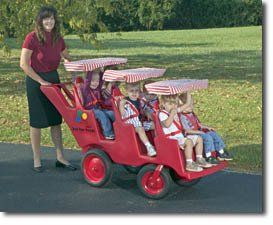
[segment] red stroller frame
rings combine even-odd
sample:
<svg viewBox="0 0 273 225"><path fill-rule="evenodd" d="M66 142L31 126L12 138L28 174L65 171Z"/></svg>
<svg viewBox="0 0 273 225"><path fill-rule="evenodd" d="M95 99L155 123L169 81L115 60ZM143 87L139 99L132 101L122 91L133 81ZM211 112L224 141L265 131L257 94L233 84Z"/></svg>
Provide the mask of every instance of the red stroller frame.
<svg viewBox="0 0 273 225"><path fill-rule="evenodd" d="M47 86L41 86L42 91L54 105L60 113L69 127L78 144L82 149L82 153L85 154L82 161L82 170L86 181L93 186L102 186L109 182L113 173L112 163L114 163L136 167L139 167L137 178L138 187L145 196L156 199L162 198L168 193L170 185L171 177L177 183L182 186L190 186L195 184L199 181L201 177L211 174L224 168L228 164L224 161L216 166L206 169L201 172L189 172L185 170L185 160L184 155L179 148L177 141L166 138L163 133L158 117L158 113L154 113L153 117L155 125L155 132L154 143L157 153L157 157L150 157L146 155L145 149L140 142L134 129L133 125L124 123L121 118L116 102L112 101L115 117L115 121L113 127L115 134L115 140L106 140L102 135L98 124L92 110L85 110L81 104L77 95L72 95L70 91L66 88L66 83ZM67 100L61 90L62 88L67 97L71 101L72 106Z"/></svg>

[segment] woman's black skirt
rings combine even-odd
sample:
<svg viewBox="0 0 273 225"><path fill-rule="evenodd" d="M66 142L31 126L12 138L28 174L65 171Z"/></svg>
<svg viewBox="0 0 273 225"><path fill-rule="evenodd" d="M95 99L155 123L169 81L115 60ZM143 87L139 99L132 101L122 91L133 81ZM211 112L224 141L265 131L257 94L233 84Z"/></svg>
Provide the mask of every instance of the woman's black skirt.
<svg viewBox="0 0 273 225"><path fill-rule="evenodd" d="M30 126L36 128L44 128L61 124L62 122L62 118L60 114L54 106L42 92L40 89L40 84L28 76L26 76L26 86L28 103L29 111L29 118ZM40 72L36 73L43 79L51 83L60 83L58 72L56 70L54 71L44 73Z"/></svg>

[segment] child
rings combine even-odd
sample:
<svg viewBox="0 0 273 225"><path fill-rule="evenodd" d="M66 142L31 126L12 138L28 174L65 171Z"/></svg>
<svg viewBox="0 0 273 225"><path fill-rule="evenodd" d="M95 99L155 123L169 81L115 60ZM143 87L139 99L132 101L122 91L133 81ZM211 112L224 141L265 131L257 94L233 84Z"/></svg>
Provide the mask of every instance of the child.
<svg viewBox="0 0 273 225"><path fill-rule="evenodd" d="M118 82L109 82L105 81L103 84L102 90L101 92L103 104L102 106L103 108L112 110L112 106L111 101L112 98L116 98L122 96L123 96L118 86Z"/></svg>
<svg viewBox="0 0 273 225"><path fill-rule="evenodd" d="M161 109L159 113L159 118L161 122L163 127L163 131L168 138L177 140L179 145L182 150L185 150L186 166L186 170L195 172L199 172L203 170L203 168L208 168L212 166L211 164L206 162L202 155L203 151L203 144L202 139L196 135L189 135L185 138L182 132L183 130L177 112L177 100L176 96L162 96L160 100ZM192 159L192 154L194 145L195 146L196 156L196 163Z"/></svg>
<svg viewBox="0 0 273 225"><path fill-rule="evenodd" d="M159 109L159 101L157 95L148 93L148 92L145 86L147 84L151 82L144 82L143 87L143 91L141 94L141 107L143 111L145 117L145 121L143 123L144 128L146 131L150 130L154 130L154 124L152 116L153 113Z"/></svg>
<svg viewBox="0 0 273 225"><path fill-rule="evenodd" d="M193 109L194 105L192 96L191 104L191 108L187 111L183 113L181 113L180 118L181 121L183 126L187 133L191 134L195 134L200 136L203 138L206 160L206 161L211 163L212 164L219 164L219 162L212 156L211 152L216 151L218 161L228 160L232 160L232 156L226 151L224 151L225 144L224 143L222 139L214 130L214 129L208 126L202 125L195 114L194 115ZM179 97L182 102L185 101L187 95L191 95L189 93L187 94L183 94Z"/></svg>
<svg viewBox="0 0 273 225"><path fill-rule="evenodd" d="M115 118L114 117L114 112L110 110L104 109L101 108L101 89L102 85L101 72L98 70L94 70L96 71L88 72L84 85L83 91L84 103L84 107L87 109L93 110L96 119L99 121L102 128L104 137L109 140L113 140L115 137L112 126L111 121L114 122Z"/></svg>
<svg viewBox="0 0 273 225"><path fill-rule="evenodd" d="M145 146L147 150L148 156L155 156L156 152L154 148L149 141L147 137L141 121L142 114L141 113L140 101L139 97L140 91L139 83L127 83L126 85L126 89L128 96L129 97L123 98L120 102L119 109L123 120L127 123L134 125L136 133L139 135L140 139Z"/></svg>

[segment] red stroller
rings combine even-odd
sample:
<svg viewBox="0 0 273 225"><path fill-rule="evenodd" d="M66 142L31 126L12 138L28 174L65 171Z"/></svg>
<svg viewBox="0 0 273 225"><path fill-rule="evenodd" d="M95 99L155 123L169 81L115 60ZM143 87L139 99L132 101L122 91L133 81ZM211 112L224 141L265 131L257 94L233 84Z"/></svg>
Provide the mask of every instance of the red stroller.
<svg viewBox="0 0 273 225"><path fill-rule="evenodd" d="M226 167L227 163L224 161L218 165L200 172L189 172L185 170L185 160L184 155L180 150L177 141L166 138L163 133L161 125L158 118L158 113L154 113L153 118L155 125L155 129L153 135L149 135L151 143L155 146L157 153L156 157L151 157L147 156L145 147L140 141L135 131L133 126L122 121L116 102L113 98L112 104L115 117L115 121L113 127L115 134L115 140L106 140L103 136L99 125L95 118L92 110L86 110L81 103L75 89L71 92L67 87L67 82L55 85L47 86L40 86L43 92L55 106L61 114L68 125L77 142L82 149L83 157L81 165L84 178L91 186L101 187L110 182L113 172L113 164L120 164L132 169L137 173L137 184L142 193L149 198L158 199L163 197L168 193L171 180L175 181L178 185L185 186L191 186L197 183L202 177L216 172ZM139 69L117 70L106 70L104 74L104 79L110 81L133 82L163 75L165 71L164 69L147 68L137 68ZM146 87L149 92L159 94L172 94L195 89L204 88L203 81L191 80L187 80L187 85L182 81L167 85L162 81L149 84ZM100 67L126 63L128 60L121 58L100 58L102 59L85 60L67 63L65 65L66 69L70 71L90 71Z"/></svg>

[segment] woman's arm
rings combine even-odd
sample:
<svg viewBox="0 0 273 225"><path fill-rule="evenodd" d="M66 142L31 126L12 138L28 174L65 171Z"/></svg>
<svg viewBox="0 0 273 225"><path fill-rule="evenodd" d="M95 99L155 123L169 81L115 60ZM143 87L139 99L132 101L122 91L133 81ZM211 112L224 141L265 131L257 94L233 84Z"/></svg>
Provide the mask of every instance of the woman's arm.
<svg viewBox="0 0 273 225"><path fill-rule="evenodd" d="M66 48L61 52L61 56L64 60L64 62L68 62L72 61L72 60L68 52L67 48ZM68 72L70 73L72 78L72 82L74 82L78 74L76 73L78 72L73 71L72 72Z"/></svg>
<svg viewBox="0 0 273 225"><path fill-rule="evenodd" d="M61 53L61 57L64 58L65 63L66 62L70 62L71 60L71 58L68 52L67 48L65 48Z"/></svg>
<svg viewBox="0 0 273 225"><path fill-rule="evenodd" d="M30 65L30 59L33 51L25 48L22 48L20 60L20 66L25 73L26 74L34 80L41 84L42 85L51 85L51 83L44 80L36 73Z"/></svg>

